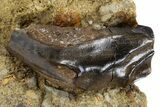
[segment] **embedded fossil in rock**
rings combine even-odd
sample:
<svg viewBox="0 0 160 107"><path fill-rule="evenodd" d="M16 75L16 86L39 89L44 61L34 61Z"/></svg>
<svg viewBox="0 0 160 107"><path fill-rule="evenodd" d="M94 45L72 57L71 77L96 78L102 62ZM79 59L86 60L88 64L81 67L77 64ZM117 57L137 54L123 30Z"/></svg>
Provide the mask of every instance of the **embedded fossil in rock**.
<svg viewBox="0 0 160 107"><path fill-rule="evenodd" d="M95 30L91 28L57 27L59 26L45 25L30 25L28 28L14 31L12 34L8 47L9 52L13 54L34 69L38 73L51 82L53 86L69 91L86 90L98 90L104 88L118 86L126 86L132 84L136 80L142 77L147 76L150 72L150 67L151 59L154 53L153 48L154 39L152 30L148 27L143 26L131 27L111 27L99 30Z"/></svg>

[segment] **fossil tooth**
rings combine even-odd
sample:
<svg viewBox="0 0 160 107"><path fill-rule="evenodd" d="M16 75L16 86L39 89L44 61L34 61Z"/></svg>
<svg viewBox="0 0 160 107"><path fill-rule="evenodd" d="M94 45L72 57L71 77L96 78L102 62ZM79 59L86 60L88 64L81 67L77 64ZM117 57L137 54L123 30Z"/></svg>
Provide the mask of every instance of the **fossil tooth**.
<svg viewBox="0 0 160 107"><path fill-rule="evenodd" d="M100 30L95 30L91 28L60 27L56 26L46 25L30 25L28 28L14 31L8 45L8 50L17 57L34 69L38 73L50 81L53 86L62 88L62 89L70 91L83 90L98 90L104 88L118 86L126 86L130 84L134 83L134 81L142 77L147 76L150 72L150 65L152 57L154 53L153 48L154 38L152 30L148 27L143 26L131 27L110 27Z"/></svg>

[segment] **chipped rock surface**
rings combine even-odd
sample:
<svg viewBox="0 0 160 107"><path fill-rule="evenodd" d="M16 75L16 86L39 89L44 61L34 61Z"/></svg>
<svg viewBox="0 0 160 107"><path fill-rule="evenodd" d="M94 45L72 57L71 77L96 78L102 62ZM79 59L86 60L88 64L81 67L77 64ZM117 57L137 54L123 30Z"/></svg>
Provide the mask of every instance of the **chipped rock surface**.
<svg viewBox="0 0 160 107"><path fill-rule="evenodd" d="M20 61L15 58L8 53L5 48L9 39L10 39L10 35L13 29L22 28L26 27L32 23L49 24L53 24L61 26L81 26L85 27L88 26L92 26L97 29L99 29L105 26L115 25L124 22L128 23L132 25L136 24L135 17L135 6L132 0L2 0L0 4L0 107L55 107L55 106L60 107L76 107L74 106L81 107L118 107L146 107L146 99L144 94L138 91L132 91L129 95L125 92L121 92L120 89L110 89L106 91L98 93L85 93L80 95L76 98L72 95L66 92L62 91L46 86L41 91L37 86L37 75L29 68ZM116 8L112 7L116 6Z"/></svg>
<svg viewBox="0 0 160 107"><path fill-rule="evenodd" d="M9 75L11 76L6 77L2 80L0 82L0 107L24 107L22 106L27 107L39 107L41 99L41 92L38 90L34 90L28 89L24 86L24 82L22 81L15 80L17 79L12 75L13 76Z"/></svg>
<svg viewBox="0 0 160 107"><path fill-rule="evenodd" d="M46 94L42 103L42 107L146 107L144 97L141 97L144 95L140 92L134 91L128 94L125 92L119 90L121 89L116 89L106 90L105 92L93 93L89 93L91 92L80 94L80 95L76 97L71 94L68 93L63 91L59 90L47 86L45 87L46 91Z"/></svg>
<svg viewBox="0 0 160 107"><path fill-rule="evenodd" d="M132 0L20 0L22 1L16 0L6 0L1 2L0 7L0 32L2 32L0 38L3 38L0 42L4 42L4 39L8 39L9 34L10 34L13 29L21 27L25 27L32 23L51 24L52 24L60 26L84 26L82 27L89 26L89 25L94 27L98 29L104 26L107 26L114 25L122 23L126 23L130 25L134 25L136 24L136 20L135 5Z"/></svg>

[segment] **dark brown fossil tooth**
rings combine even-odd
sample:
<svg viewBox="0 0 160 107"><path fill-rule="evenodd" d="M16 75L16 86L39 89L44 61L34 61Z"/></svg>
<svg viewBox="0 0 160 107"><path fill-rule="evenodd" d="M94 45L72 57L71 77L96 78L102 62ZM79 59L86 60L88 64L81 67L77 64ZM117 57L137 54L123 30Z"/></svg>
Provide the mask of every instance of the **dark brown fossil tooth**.
<svg viewBox="0 0 160 107"><path fill-rule="evenodd" d="M34 69L48 80L56 87L59 87L63 89L68 91L85 90L97 90L111 86L125 86L131 84L136 80L142 77L147 76L150 72L150 67L151 59L154 53L153 48L154 39L152 30L148 27L142 26L138 26L134 28L130 27L111 27L104 29L100 30L96 30L89 28L57 27L59 26L43 25L31 25L27 28L22 30L13 31L11 39L8 45L8 50L17 57L19 58Z"/></svg>

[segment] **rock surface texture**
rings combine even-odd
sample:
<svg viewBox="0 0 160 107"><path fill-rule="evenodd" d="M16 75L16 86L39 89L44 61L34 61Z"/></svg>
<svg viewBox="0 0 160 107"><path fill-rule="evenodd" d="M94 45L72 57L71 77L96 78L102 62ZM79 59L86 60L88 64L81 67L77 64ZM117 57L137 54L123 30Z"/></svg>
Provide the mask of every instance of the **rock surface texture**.
<svg viewBox="0 0 160 107"><path fill-rule="evenodd" d="M138 90L134 89L131 91L124 91L124 89L120 87L115 89L110 88L96 92L85 92L78 95L71 94L67 92L51 87L51 82L45 79L41 76L33 71L33 70L18 59L7 52L6 47L11 37L11 33L16 29L26 29L30 24L54 25L62 27L70 26L71 27L90 27L94 29L101 29L105 28L109 26L121 26L125 25L130 26L136 26L136 20L135 5L132 0L1 0L0 7L0 107L57 107L121 107L146 107L146 98L144 94Z"/></svg>

